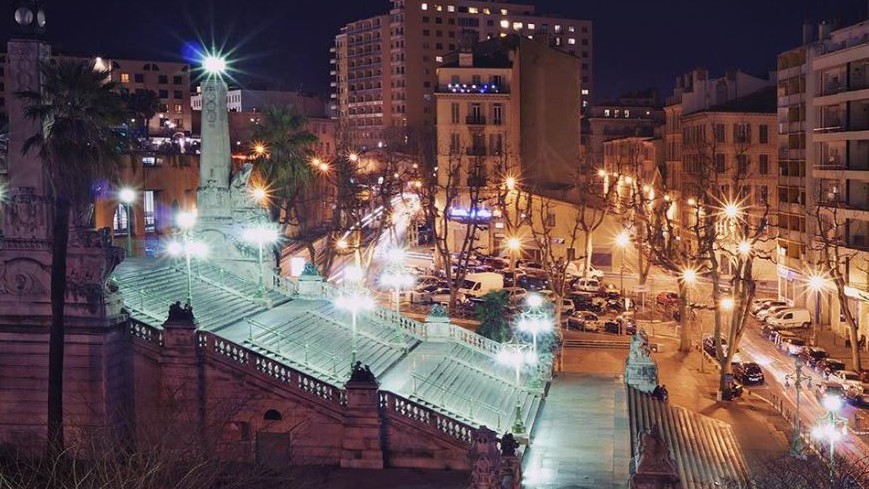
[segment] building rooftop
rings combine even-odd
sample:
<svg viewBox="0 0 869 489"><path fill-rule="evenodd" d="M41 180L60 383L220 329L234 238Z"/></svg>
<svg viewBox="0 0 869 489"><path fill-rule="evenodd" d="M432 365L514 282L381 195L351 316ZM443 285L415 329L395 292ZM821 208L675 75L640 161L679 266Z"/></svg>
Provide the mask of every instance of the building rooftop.
<svg viewBox="0 0 869 489"><path fill-rule="evenodd" d="M770 86L761 89L746 96L740 97L725 103L709 107L705 112L762 113L776 113L777 109L776 86Z"/></svg>

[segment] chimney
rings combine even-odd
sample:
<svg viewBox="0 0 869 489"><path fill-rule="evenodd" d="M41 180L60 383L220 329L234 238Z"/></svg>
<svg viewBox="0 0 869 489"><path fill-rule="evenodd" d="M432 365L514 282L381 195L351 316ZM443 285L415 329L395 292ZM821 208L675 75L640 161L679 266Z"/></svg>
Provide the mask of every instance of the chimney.
<svg viewBox="0 0 869 489"><path fill-rule="evenodd" d="M831 31L831 25L826 21L822 21L818 26L818 41L822 41L828 39Z"/></svg>
<svg viewBox="0 0 869 489"><path fill-rule="evenodd" d="M807 21L803 23L802 30L802 45L806 45L812 42L812 33L813 29L810 22ZM866 1L869 2L869 0Z"/></svg>

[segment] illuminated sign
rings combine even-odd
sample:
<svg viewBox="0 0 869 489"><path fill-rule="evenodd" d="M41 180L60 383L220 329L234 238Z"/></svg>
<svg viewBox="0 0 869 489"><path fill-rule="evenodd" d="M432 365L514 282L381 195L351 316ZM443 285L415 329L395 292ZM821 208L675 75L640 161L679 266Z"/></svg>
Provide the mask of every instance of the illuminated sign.
<svg viewBox="0 0 869 489"><path fill-rule="evenodd" d="M491 211L487 209L478 209L470 210L462 208L449 208L449 217L453 219L463 220L472 219L478 221L489 221L493 216Z"/></svg>

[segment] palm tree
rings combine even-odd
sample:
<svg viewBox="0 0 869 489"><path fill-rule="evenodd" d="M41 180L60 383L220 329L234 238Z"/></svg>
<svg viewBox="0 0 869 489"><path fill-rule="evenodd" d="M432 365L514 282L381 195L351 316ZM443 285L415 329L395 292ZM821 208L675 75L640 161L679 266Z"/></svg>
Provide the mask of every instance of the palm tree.
<svg viewBox="0 0 869 489"><path fill-rule="evenodd" d="M25 117L41 122L44 131L29 138L25 143L23 151L37 150L43 162L53 201L52 258L50 294L52 319L49 334L48 437L48 450L62 451L64 446L62 406L63 382L65 292L67 283L66 270L70 212L91 206L91 190L93 182L102 178L111 178L117 169L118 154L122 147L122 138L112 129L122 122L126 109L107 72L95 70L92 64L80 61L56 60L42 66L43 83L41 92L29 91L16 94L30 104L25 109Z"/></svg>
<svg viewBox="0 0 869 489"><path fill-rule="evenodd" d="M290 224L296 219L295 212L300 195L304 192L311 180L313 174L310 162L311 151L309 147L317 141L317 137L305 129L306 119L287 106L273 106L266 109L259 122L254 129L253 138L256 177L262 184L270 189L269 210L272 220L281 222L281 235L286 236ZM280 254L276 247L276 259L279 266ZM256 152L258 146L261 150Z"/></svg>
<svg viewBox="0 0 869 489"><path fill-rule="evenodd" d="M482 302L479 303L475 309L475 315L480 324L477 329L477 333L496 342L505 342L511 337L512 333L506 315L506 310L509 303L508 292L501 290L486 293L482 298Z"/></svg>
<svg viewBox="0 0 869 489"><path fill-rule="evenodd" d="M128 113L134 118L141 121L146 136L148 135L150 121L161 108L161 104L160 99L153 90L148 90L133 92L128 92L130 91L122 87L120 94L128 109Z"/></svg>

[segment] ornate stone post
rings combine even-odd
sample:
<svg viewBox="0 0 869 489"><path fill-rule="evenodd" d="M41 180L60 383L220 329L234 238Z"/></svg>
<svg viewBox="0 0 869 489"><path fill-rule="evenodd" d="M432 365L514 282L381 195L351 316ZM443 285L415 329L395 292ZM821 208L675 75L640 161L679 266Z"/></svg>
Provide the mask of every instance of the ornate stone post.
<svg viewBox="0 0 869 489"><path fill-rule="evenodd" d="M344 433L342 445L341 467L348 468L382 469L384 465L383 448L381 442L381 421L378 403L379 384L367 365L363 367L359 361L353 367L350 379L345 385L347 402L344 413Z"/></svg>
<svg viewBox="0 0 869 489"><path fill-rule="evenodd" d="M497 433L483 425L472 433L472 446L469 454L471 461L471 477L469 489L501 489L501 477L502 457L497 445L498 440Z"/></svg>
<svg viewBox="0 0 869 489"><path fill-rule="evenodd" d="M175 424L180 433L199 438L204 421L202 417L203 400L201 394L199 373L201 365L197 347L197 325L191 306L182 306L179 301L169 306L169 315L164 325L163 346L160 359L161 369L161 408L165 411L160 415L168 425L167 429L172 430L171 425ZM192 434L189 427L194 427ZM189 441L180 439L179 442Z"/></svg>
<svg viewBox="0 0 869 489"><path fill-rule="evenodd" d="M313 263L309 262L305 264L304 269L298 280L298 293L303 298L322 298L322 289L324 281L317 268Z"/></svg>

